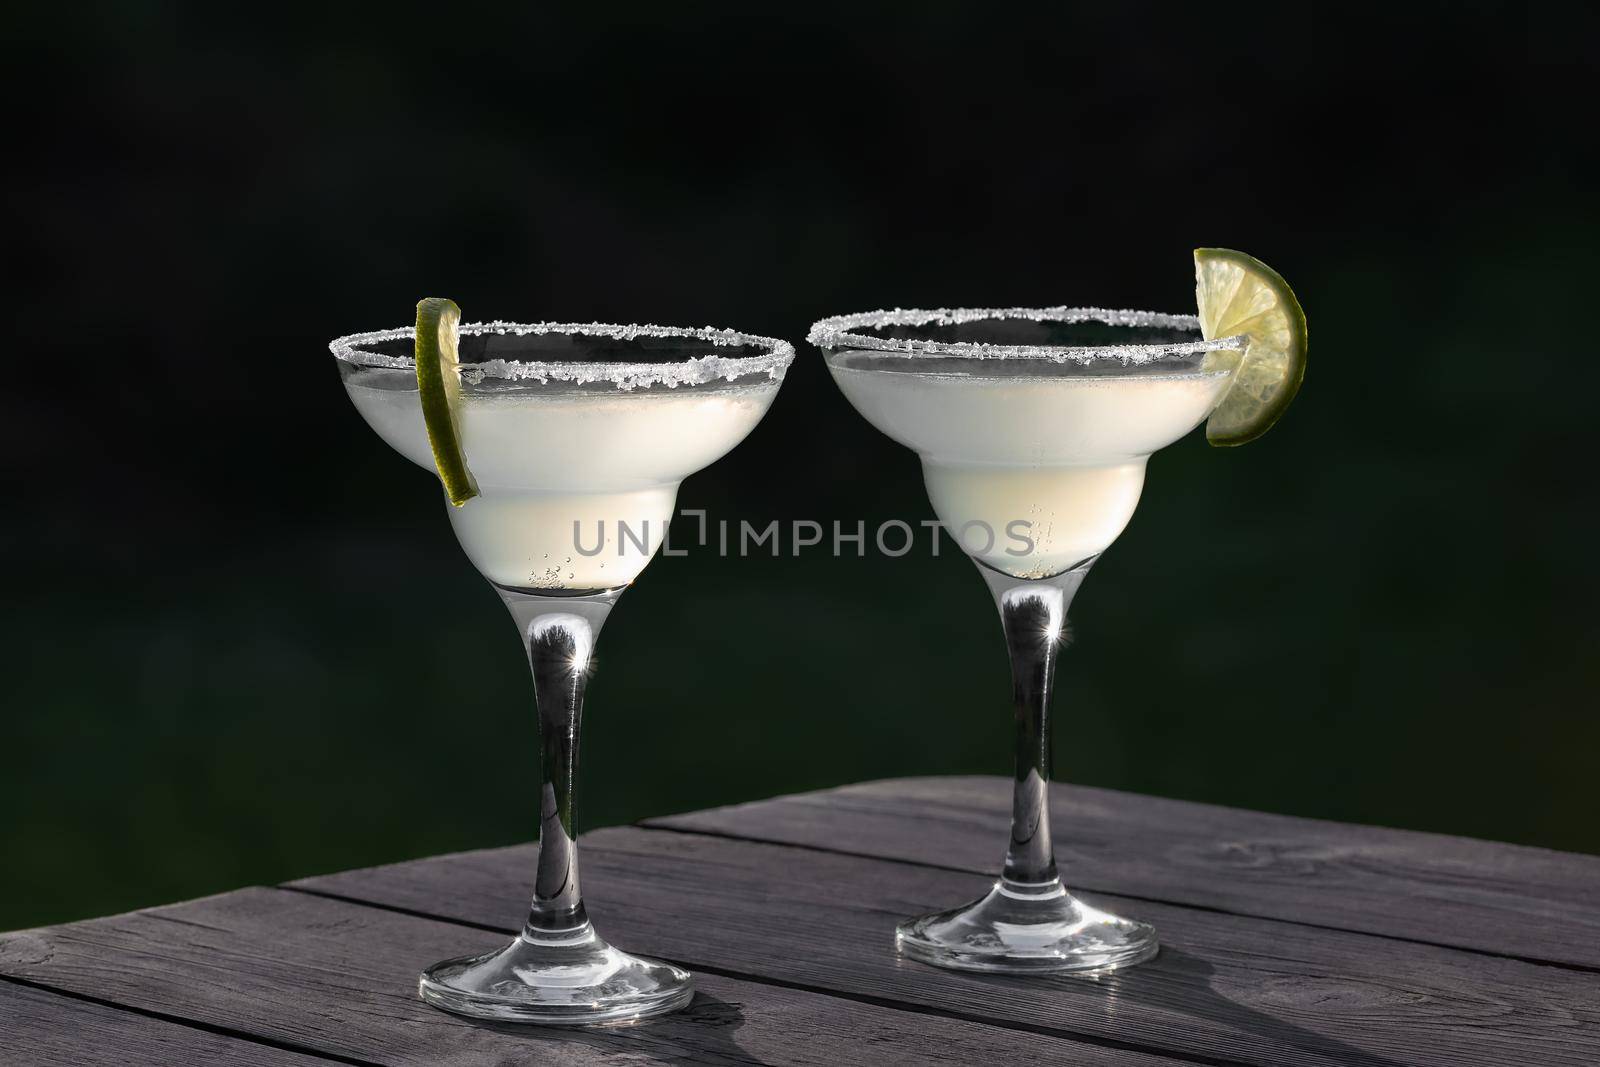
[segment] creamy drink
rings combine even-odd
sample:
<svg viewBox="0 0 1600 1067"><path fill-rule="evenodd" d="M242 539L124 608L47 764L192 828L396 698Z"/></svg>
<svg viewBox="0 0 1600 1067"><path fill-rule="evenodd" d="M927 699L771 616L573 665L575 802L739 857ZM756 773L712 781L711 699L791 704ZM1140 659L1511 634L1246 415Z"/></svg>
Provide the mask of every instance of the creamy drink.
<svg viewBox="0 0 1600 1067"><path fill-rule="evenodd" d="M579 729L596 638L616 602L663 543L681 480L720 458L744 439L768 410L794 354L788 342L722 330L610 324L504 323L461 324L459 307L445 298L419 301L415 327L341 337L331 344L346 392L363 419L393 450L436 475L455 534L472 563L493 586L518 628L532 673L540 733L538 783L508 760L495 760L473 780L430 783L420 803L447 806L453 814L531 794L538 798L540 831L531 907L516 939L496 951L445 960L425 969L416 986L423 1000L446 1011L481 1019L566 1026L629 1022L684 1008L693 998L693 978L683 967L619 951L597 935L582 899L574 805ZM474 689L471 666L460 666L460 702L429 711L436 730L467 722ZM419 639L428 639L440 621L423 617L414 622ZM408 648L400 646L393 663L406 666ZM686 633L662 638L689 643Z"/></svg>
<svg viewBox="0 0 1600 1067"><path fill-rule="evenodd" d="M1257 260L1229 250L1201 249L1195 252L1197 315L1085 307L897 309L833 317L814 323L809 336L846 399L877 429L918 454L929 499L943 527L974 560L999 612L1011 663L1014 757L1010 839L999 880L975 902L905 920L895 932L901 955L943 967L986 972L1103 972L1149 960L1159 949L1150 925L1099 910L1068 893L1056 869L1048 804L1051 758L1049 696L1070 606L1092 565L1125 529L1140 500L1148 457L1205 422L1207 439L1217 445L1240 445L1264 434L1288 406L1304 373L1305 317L1283 279Z"/></svg>
<svg viewBox="0 0 1600 1067"><path fill-rule="evenodd" d="M462 394L459 411L463 451L481 494L449 513L456 535L475 567L495 585L513 588L600 589L626 585L635 578L663 542L681 480L726 454L758 423L776 393L777 383L762 376L752 384L724 383L682 391L661 387L623 391L610 386L578 392L538 389ZM347 392L364 419L396 451L430 472L435 468L417 391L408 380L391 389L358 373L346 379Z"/></svg>
<svg viewBox="0 0 1600 1067"><path fill-rule="evenodd" d="M1046 578L1096 556L1112 543L1129 521L1140 498L1147 456L1196 428L1219 402L1228 380L1226 371L1175 370L1135 372L1137 367L1094 373L1080 365L1028 360L966 360L943 372L934 360L910 361L897 356L845 350L828 360L834 379L855 408L879 430L920 454L929 499L945 528L981 563L1017 577Z"/></svg>

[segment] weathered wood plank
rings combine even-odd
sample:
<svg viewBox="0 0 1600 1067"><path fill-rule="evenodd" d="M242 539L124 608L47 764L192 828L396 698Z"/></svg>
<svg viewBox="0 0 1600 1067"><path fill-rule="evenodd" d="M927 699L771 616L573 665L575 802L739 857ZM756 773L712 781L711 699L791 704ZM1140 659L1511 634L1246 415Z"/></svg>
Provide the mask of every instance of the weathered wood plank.
<svg viewBox="0 0 1600 1067"><path fill-rule="evenodd" d="M237 1039L0 981L0 1061L10 1067L179 1067L220 1064L230 1067L329 1067L333 1061Z"/></svg>
<svg viewBox="0 0 1600 1067"><path fill-rule="evenodd" d="M1600 968L1600 858L1449 836L1283 816L1057 783L1051 791L1056 847L1064 878L1074 887L1417 940L1523 958ZM1010 807L1010 780L988 776L885 780L650 820L643 824L726 834L981 872L997 872L1004 851Z"/></svg>
<svg viewBox="0 0 1600 1067"><path fill-rule="evenodd" d="M704 974L697 975L697 998L685 1012L630 1028L558 1030L478 1023L441 1013L416 998L416 975L423 966L451 955L487 950L504 942L505 935L285 890L251 889L170 907L0 936L0 973L324 1052L386 1064L467 1065L536 1062L544 1066L649 1063L821 1065L915 1063L963 1065L1016 1059L1024 1053L1041 1061L1107 1067L1183 1067L1172 1059L884 1007L825 995ZM499 914L515 922L521 903Z"/></svg>
<svg viewBox="0 0 1600 1067"><path fill-rule="evenodd" d="M1166 947L1156 961L1101 981L969 975L898 961L891 948L896 919L976 896L988 882L979 876L850 856L676 832L613 827L584 837L585 886L602 929L620 944L698 965L848 993L1199 1058L1264 1065L1499 1065L1509 1062L1591 1066L1600 1060L1600 977L1580 972L1359 934L1103 896L1097 902L1155 923ZM481 923L506 924L520 915L536 851L523 846L339 874L295 883L309 889Z"/></svg>

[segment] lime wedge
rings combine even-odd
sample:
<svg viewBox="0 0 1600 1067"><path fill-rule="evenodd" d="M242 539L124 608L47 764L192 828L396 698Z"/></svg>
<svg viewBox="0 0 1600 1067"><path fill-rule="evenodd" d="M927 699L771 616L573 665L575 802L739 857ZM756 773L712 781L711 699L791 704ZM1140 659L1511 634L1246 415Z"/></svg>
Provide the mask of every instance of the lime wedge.
<svg viewBox="0 0 1600 1067"><path fill-rule="evenodd" d="M1207 439L1214 446L1244 445L1265 433L1286 410L1299 388L1305 372L1307 344L1306 318L1290 287L1276 271L1249 255L1228 249L1201 248L1194 251L1198 313L1203 336L1210 339L1246 334L1251 340L1241 359L1236 353L1216 352L1213 364L1237 363L1227 394L1207 422Z"/></svg>
<svg viewBox="0 0 1600 1067"><path fill-rule="evenodd" d="M467 466L462 448L459 420L460 386L458 346L459 308L453 301L443 298L425 298L417 303L414 349L417 379L422 411L436 467L451 504L459 508L478 494L478 487Z"/></svg>

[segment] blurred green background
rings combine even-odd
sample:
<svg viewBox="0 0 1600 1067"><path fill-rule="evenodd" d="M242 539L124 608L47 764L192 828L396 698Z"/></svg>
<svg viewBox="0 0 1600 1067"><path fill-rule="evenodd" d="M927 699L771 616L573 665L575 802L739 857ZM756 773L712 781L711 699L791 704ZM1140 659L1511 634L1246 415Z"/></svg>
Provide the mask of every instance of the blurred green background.
<svg viewBox="0 0 1600 1067"><path fill-rule="evenodd" d="M1064 9L1043 23L937 3L894 12L815 4L770 17L734 5L458 16L447 31L410 16L142 5L19 12L5 54L17 91L5 206L17 296L0 438L7 473L0 735L0 929L47 923L359 865L530 839L535 831L535 718L514 628L454 544L435 485L384 447L348 406L325 342L343 332L405 324L419 295L451 294L471 317L713 323L797 340L818 316L885 306L1078 303L1182 310L1192 306L1191 246L1220 243L1258 253L1296 284L1312 325L1311 368L1296 407L1259 445L1219 452L1194 436L1153 458L1141 510L1080 593L1057 695L1057 776L1068 781L1279 811L1600 852L1598 511L1593 486L1595 357L1585 332L1596 286L1595 144L1561 110L1592 78L1593 14L1444 4L1379 15L1300 7L1218 27L1210 14ZM1010 710L999 628L972 564L923 542L910 558L659 558L607 624L586 716L579 821L587 827L885 775L1008 772ZM805 346L771 414L735 454L684 483L679 503L730 521L930 519L916 460L860 421Z"/></svg>

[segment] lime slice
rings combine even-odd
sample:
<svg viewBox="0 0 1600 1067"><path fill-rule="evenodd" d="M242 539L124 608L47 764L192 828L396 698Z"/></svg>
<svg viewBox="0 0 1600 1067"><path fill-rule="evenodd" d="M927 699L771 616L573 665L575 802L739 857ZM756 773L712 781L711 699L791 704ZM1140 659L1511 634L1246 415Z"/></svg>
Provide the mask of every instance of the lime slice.
<svg viewBox="0 0 1600 1067"><path fill-rule="evenodd" d="M1222 248L1201 248L1194 251L1198 313L1203 336L1210 339L1246 334L1251 339L1243 356L1225 352L1212 353L1214 364L1237 363L1227 394L1207 422L1207 441L1216 446L1238 446L1260 437L1279 419L1297 393L1305 372L1307 344L1306 318L1290 287L1276 271L1247 254Z"/></svg>
<svg viewBox="0 0 1600 1067"><path fill-rule="evenodd" d="M478 487L467 466L462 448L459 420L460 388L458 345L459 308L453 301L443 298L425 298L417 303L414 352L421 407L436 467L451 504L459 508L478 494Z"/></svg>

